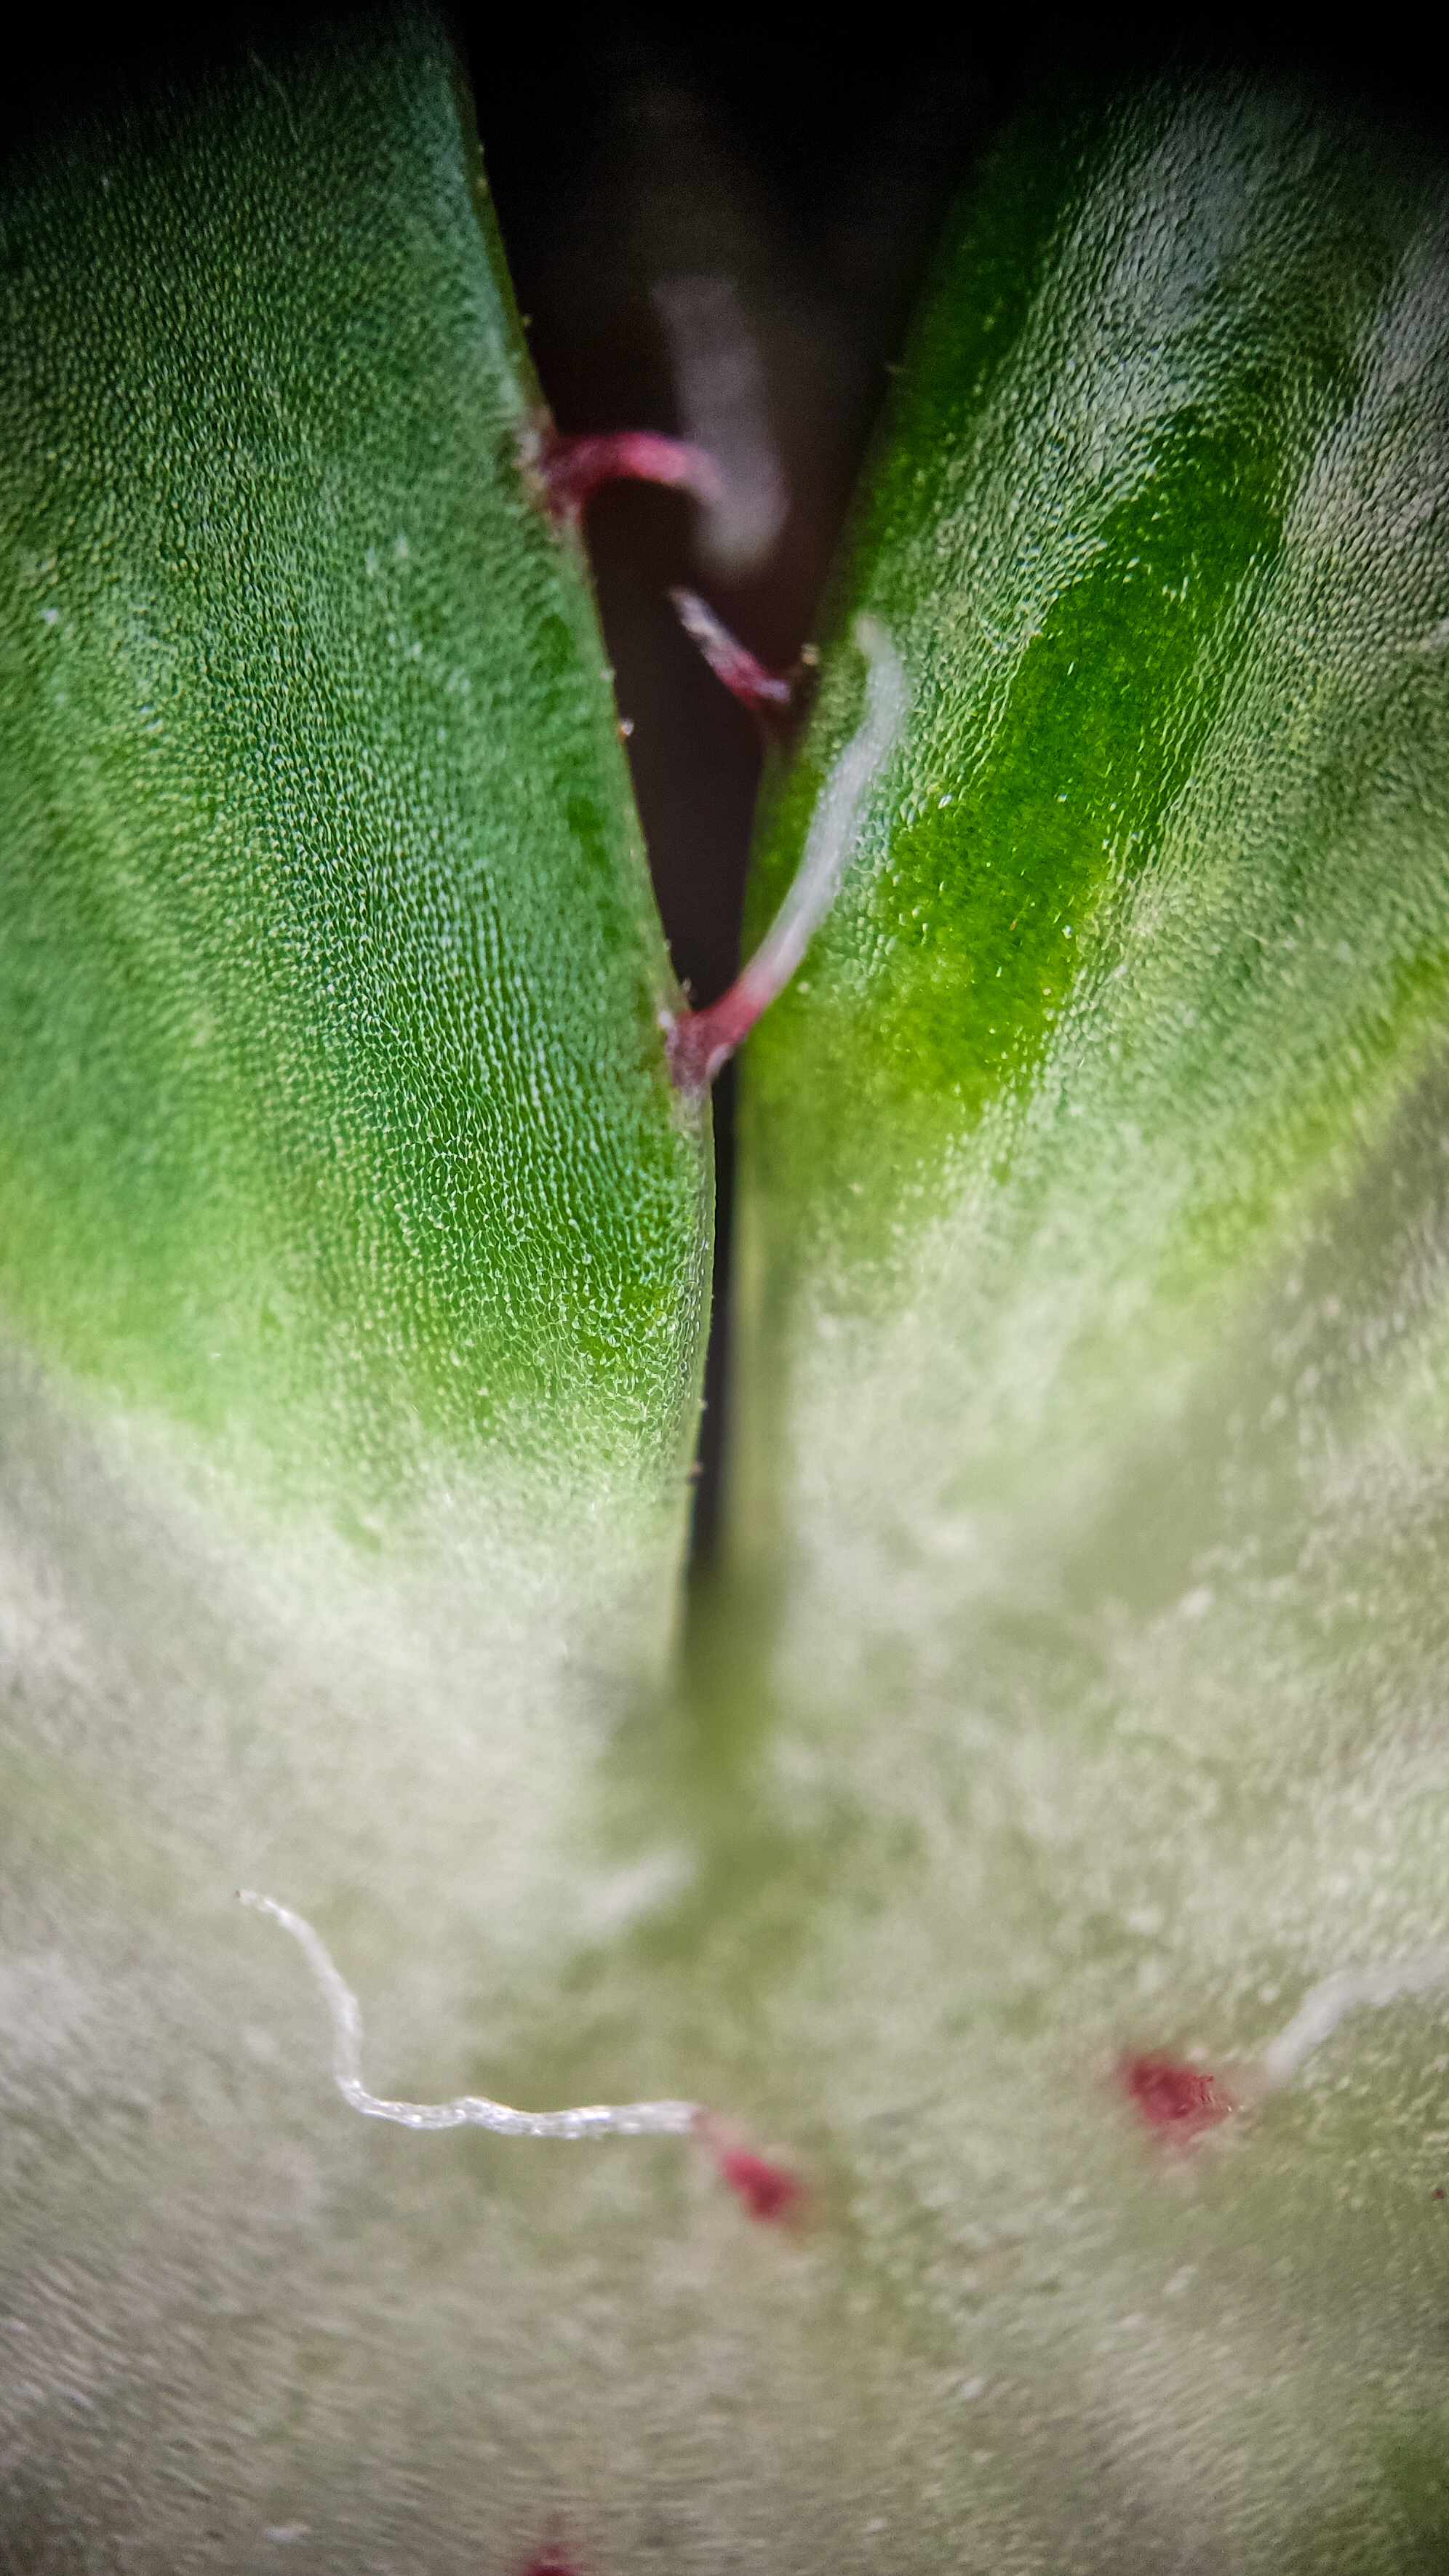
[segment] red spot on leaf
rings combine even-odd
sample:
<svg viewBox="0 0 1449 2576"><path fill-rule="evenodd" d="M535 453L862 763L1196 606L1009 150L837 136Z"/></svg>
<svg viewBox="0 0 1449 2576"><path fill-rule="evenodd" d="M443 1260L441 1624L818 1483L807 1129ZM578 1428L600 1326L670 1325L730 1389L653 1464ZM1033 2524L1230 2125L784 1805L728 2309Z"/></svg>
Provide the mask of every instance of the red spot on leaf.
<svg viewBox="0 0 1449 2576"><path fill-rule="evenodd" d="M766 2223L779 2223L798 2210L804 2199L804 2188L798 2178L783 2167L761 2157L745 2145L737 2130L706 2110L696 2115L696 2132L711 2151L721 2178L735 2191L752 2217Z"/></svg>
<svg viewBox="0 0 1449 2576"><path fill-rule="evenodd" d="M546 2540L519 2572L519 2576L579 2576L574 2562L558 2541Z"/></svg>
<svg viewBox="0 0 1449 2576"><path fill-rule="evenodd" d="M1122 2056L1118 2069L1121 2086L1146 2124L1160 2134L1184 2141L1229 2117L1235 2105L1215 2077L1175 2059L1161 2051Z"/></svg>
<svg viewBox="0 0 1449 2576"><path fill-rule="evenodd" d="M739 2196L753 2218L767 2222L780 2221L801 2199L801 2184L789 2172L745 2150L736 2150L722 2154L719 2159L719 2170L722 2177Z"/></svg>

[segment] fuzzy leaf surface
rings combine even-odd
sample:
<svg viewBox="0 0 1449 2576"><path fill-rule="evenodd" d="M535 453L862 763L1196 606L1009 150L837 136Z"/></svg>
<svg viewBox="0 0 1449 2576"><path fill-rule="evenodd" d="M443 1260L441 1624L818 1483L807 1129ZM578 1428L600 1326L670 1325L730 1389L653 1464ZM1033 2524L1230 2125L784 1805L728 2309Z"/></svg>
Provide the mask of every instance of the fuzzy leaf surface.
<svg viewBox="0 0 1449 2576"><path fill-rule="evenodd" d="M1446 2419L1438 2354L1448 1997L1441 1987L1347 2016L1276 2095L1253 2106L1257 2056L1319 1979L1445 1946L1449 1637L1444 1620L1449 874L1449 263L1444 176L1405 145L1282 92L1183 87L1021 128L948 238L856 512L812 731L773 791L755 862L758 918L776 902L861 701L860 611L891 633L912 711L875 789L834 913L745 1059L734 1619L766 1639L752 1681L758 1764L821 1867L809 1962L776 2002L848 2165L864 2300L901 2361L890 2411L913 2467L894 2563L1105 2568L1429 2568L1443 2552ZM1163 2053L1236 2089L1242 2110L1165 2163L1145 2121Z"/></svg>
<svg viewBox="0 0 1449 2576"><path fill-rule="evenodd" d="M421 18L233 69L42 149L14 178L5 216L9 352L4 419L3 937L0 941L0 1300L19 1335L107 1397L159 1413L279 1478L282 1496L381 1493L436 1453L550 1444L579 1458L674 1462L693 1400L704 1149L673 1113L654 1015L672 994L586 580L519 468L542 414L446 49Z"/></svg>
<svg viewBox="0 0 1449 2576"><path fill-rule="evenodd" d="M591 594L576 542L550 523L520 459L543 421L449 47L428 17L394 12L262 51L48 139L10 172L4 202L0 569L0 2048L7 2362L0 2374L0 2559L248 2566L305 2525L321 2565L357 2567L389 2528L422 2565L475 2567L581 2479L554 2447L558 2361L542 2336L535 2235L565 2213L564 2304L585 2297L590 2184L625 2204L670 2156L501 2169L456 2146L365 2129L332 2092L319 2002L287 1942L232 1899L251 1883L321 1921L367 2000L374 2075L421 2096L473 2086L530 2102L667 2093L666 2046L549 2007L596 1937L619 1865L590 1818L617 1716L658 1691L681 1540L709 1261L709 1142L668 1084L657 1013L677 997L651 896ZM531 2334L538 2354L520 2429L515 2379Z"/></svg>

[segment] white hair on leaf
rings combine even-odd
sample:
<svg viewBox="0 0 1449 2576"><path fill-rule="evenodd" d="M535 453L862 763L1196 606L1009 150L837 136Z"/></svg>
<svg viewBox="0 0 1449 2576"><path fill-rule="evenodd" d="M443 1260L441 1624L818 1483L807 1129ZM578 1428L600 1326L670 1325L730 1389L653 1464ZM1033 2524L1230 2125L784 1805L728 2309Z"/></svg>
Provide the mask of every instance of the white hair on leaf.
<svg viewBox="0 0 1449 2576"><path fill-rule="evenodd" d="M1259 2057L1256 2072L1265 2090L1275 2090L1292 2078L1311 2054L1328 2039L1347 2015L1364 2007L1380 2008L1449 1983L1449 1948L1408 1955L1380 1966L1335 1971L1311 1987L1295 2014Z"/></svg>
<svg viewBox="0 0 1449 2576"><path fill-rule="evenodd" d="M276 1921L302 1948L327 2005L332 2025L334 2079L345 2101L360 2114L425 2132L473 2125L502 2136L577 2139L616 2135L680 2135L695 2130L700 2106L686 2101L639 2102L622 2105L591 2105L545 2113L527 2113L484 2097L462 2096L438 2103L414 2103L377 2096L364 2084L361 2066L363 2027L360 2005L313 1926L304 1918L268 1896L239 1889L240 1902Z"/></svg>
<svg viewBox="0 0 1449 2576"><path fill-rule="evenodd" d="M678 276L658 281L651 294L667 333L685 439L711 456L720 471L720 491L706 502L700 549L716 571L735 579L759 569L773 551L787 515L788 495L770 419L763 369L735 279L722 276Z"/></svg>
<svg viewBox="0 0 1449 2576"><path fill-rule="evenodd" d="M852 637L867 666L864 717L857 731L839 752L819 792L796 875L760 945L723 996L702 1010L660 1015L672 1078L685 1097L701 1098L719 1069L794 975L812 933L829 908L856 839L867 797L899 740L910 702L906 677L890 635L880 619L863 612L854 621Z"/></svg>

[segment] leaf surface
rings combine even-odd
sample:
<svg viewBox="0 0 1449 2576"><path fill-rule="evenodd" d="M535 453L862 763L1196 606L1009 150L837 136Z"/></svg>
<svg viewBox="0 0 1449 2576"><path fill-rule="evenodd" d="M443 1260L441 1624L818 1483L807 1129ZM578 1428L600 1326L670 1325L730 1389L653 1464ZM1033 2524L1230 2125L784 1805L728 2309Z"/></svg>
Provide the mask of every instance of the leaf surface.
<svg viewBox="0 0 1449 2576"><path fill-rule="evenodd" d="M1449 344L1442 178L1403 149L1283 95L1185 88L1022 128L947 241L856 516L812 731L769 795L753 901L774 906L862 707L857 612L889 632L911 696L826 929L748 1055L733 1553L677 1707L658 1692L707 1254L705 1146L666 1084L656 1014L675 1000L648 895L585 581L518 469L538 413L444 48L420 20L339 47L281 49L39 158L7 207L11 315L0 1016L7 1868L0 1999L9 2306L24 2364L1 2379L9 2552L234 2565L588 2565L1420 2570L1443 2554L1441 1990L1420 1962L1444 1939L1443 1347ZM242 1880L315 1919L365 2006L368 2084L423 2101L469 2089L533 2107L689 2093L721 2113L699 2143L419 2137L351 2118L328 2081L319 1999L275 1927L229 1902Z"/></svg>
<svg viewBox="0 0 1449 2576"><path fill-rule="evenodd" d="M374 2075L424 2096L473 2084L533 2101L669 2090L662 2047L549 2005L607 1921L618 1859L589 1820L618 1712L657 1695L673 1611L711 1248L709 1131L669 1085L657 1014L677 1000L644 864L593 603L577 542L552 525L523 460L543 423L449 46L430 17L391 12L264 50L43 142L11 174L3 209L5 343L0 450L0 1759L5 1850L0 2011L7 2310L28 2359L0 2374L0 2558L131 2549L151 2564L250 2564L307 2525L329 2565L357 2565L394 2526L428 2566L475 2565L574 2474L549 2451L558 2360L542 2338L521 2433L511 2391L539 2301L533 2235L564 2216L568 2301L586 2295L589 2173L484 2167L354 2123L327 2083L325 2024L296 1956L232 1898L250 1882L318 1918L367 1999ZM628 2151L594 2169L605 2231L638 2232Z"/></svg>
<svg viewBox="0 0 1449 2576"><path fill-rule="evenodd" d="M10 347L4 437L4 1142L0 1162L0 1295L18 1333L109 1398L154 1410L310 1497L382 1495L436 1454L539 1445L579 1460L676 1466L694 1402L706 1149L675 1113L654 1020L672 994L585 577L519 465L543 418L446 51L424 20L407 20L235 70L43 150L15 178L6 215Z"/></svg>
<svg viewBox="0 0 1449 2576"><path fill-rule="evenodd" d="M1405 146L1282 92L1183 87L1020 129L948 239L856 513L811 733L774 788L756 859L756 916L776 902L862 698L850 623L864 610L891 633L912 699L830 919L746 1058L734 1584L763 1646L751 1686L772 1712L756 1761L831 1848L807 1975L779 1999L850 2166L859 2258L901 2369L890 2411L922 2479L896 2562L928 2564L948 2531L968 2565L1428 2567L1443 2539L1437 2326L1445 1977L1329 2020L1280 2093L1260 2098L1259 2055L1322 1978L1445 1951L1444 1762L1445 968L1449 945L1449 263L1444 177ZM1243 2107L1165 2165L1150 2124L1214 2125L1225 2100Z"/></svg>

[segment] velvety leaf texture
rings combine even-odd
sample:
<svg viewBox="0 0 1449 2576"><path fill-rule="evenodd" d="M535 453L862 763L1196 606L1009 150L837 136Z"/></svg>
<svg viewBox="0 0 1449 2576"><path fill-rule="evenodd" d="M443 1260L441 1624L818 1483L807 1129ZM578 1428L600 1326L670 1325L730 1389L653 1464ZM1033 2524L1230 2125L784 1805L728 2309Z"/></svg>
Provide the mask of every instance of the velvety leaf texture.
<svg viewBox="0 0 1449 2576"><path fill-rule="evenodd" d="M821 777L858 720L862 667L846 623L867 609L892 637L912 700L829 921L747 1057L735 1579L758 1609L774 1775L851 1857L817 1912L812 2046L833 2126L852 2137L859 2253L893 2332L938 2368L916 2380L918 2457L942 2461L937 2540L919 2502L899 2562L1059 2567L1428 2569L1443 2552L1443 2265L1449 1666L1443 1606L1449 886L1449 239L1444 178L1407 145L1282 94L1187 87L1017 132L947 242L856 513L813 730L774 791L757 863L761 916L789 874ZM1269 2043L1321 1979L1373 1969L1388 1985L1324 2028L1266 2099ZM1169 2138L1161 2054L1241 2105L1188 2153ZM1389 1972L1428 1959L1412 1998Z"/></svg>
<svg viewBox="0 0 1449 2576"><path fill-rule="evenodd" d="M665 1662L708 1248L706 1143L666 1080L657 1014L672 1004L584 573L519 461L540 420L445 47L426 21L390 17L344 42L281 47L41 153L7 200L0 1021L0 1643L2 1650L0 2553L21 2566L484 2570L969 2569L996 2576L1426 2576L1444 2557L1449 1963L1445 1408L1449 919L1449 276L1444 179L1404 145L1284 94L1183 84L1018 128L947 235L855 514L810 729L769 785L752 901L765 918L821 809L860 813L835 907L745 1059L730 1545L672 1697ZM465 2090L535 2107L689 2095L740 2129L557 2145L356 2119L330 2082L323 2004L293 1941L230 1898L243 1883L310 1917L364 2004L368 2081L424 2103ZM907 712L861 790L861 641L900 660Z"/></svg>
<svg viewBox="0 0 1449 2576"><path fill-rule="evenodd" d="M487 1441L677 1465L693 1410L703 1254L704 1146L675 1112L654 1021L672 994L585 578L518 469L542 414L441 40L407 19L237 72L41 153L5 208L7 361L0 492L4 516L0 1299L25 1339L94 1386L265 1458L284 1486L362 1506L443 1448L468 1453Z"/></svg>
<svg viewBox="0 0 1449 2576"><path fill-rule="evenodd" d="M326 2079L326 2028L296 1952L232 1897L249 1881L318 1916L366 1995L380 2070L401 2038L416 2091L486 2080L527 2100L669 2091L665 2050L590 2020L551 2033L547 1998L636 1897L589 1819L614 1720L659 1688L683 1527L710 1250L709 1133L669 1085L657 1013L678 998L654 910L586 571L519 460L543 424L449 47L432 19L388 12L333 37L283 43L46 142L11 173L3 209L5 347L0 454L0 2057L5 2354L0 2370L0 2560L250 2565L308 2527L329 2567L408 2549L435 2568L521 2547L548 2498L583 2483L536 2378L521 2431L512 2378L539 2308L528 2194L559 2194L578 2304L590 2175L533 2157L500 2227L485 2205L500 2171L444 2140L377 2165ZM594 2169L607 2197L680 2164L669 2143Z"/></svg>
<svg viewBox="0 0 1449 2576"><path fill-rule="evenodd" d="M872 607L895 637L916 689L910 737L875 802L874 830L805 976L755 1048L752 1096L762 1102L789 1050L791 1199L819 1210L852 1195L867 1126L896 1188L872 1191L868 1228L911 1186L915 1151L975 1127L990 1100L1027 1084L1125 954L1139 1080L1155 1013L1143 977L1173 983L1167 1032L1191 1081L1158 1114L1221 1121L1249 1092L1247 1049L1255 1044L1288 1112L1341 1060L1340 1031L1381 1027L1390 998L1418 991L1439 939L1434 727L1443 720L1441 544L1435 522L1443 417L1437 172L1290 99L1207 97L1017 134L941 265L858 517L842 605ZM758 910L784 881L821 770L853 718L854 656L833 671L808 753L789 777L761 857ZM1214 913L1189 924L1190 955L1160 962L1125 943L1141 914L1214 862ZM1259 951L1313 894L1312 939L1340 974L1264 969ZM1407 804L1393 898L1365 848L1376 806ZM1357 979L1327 931L1327 909L1354 901L1378 923ZM827 1048L836 1035L869 1100L841 1116ZM1190 1021L1176 982L1194 969L1213 997ZM801 1085L806 1044L821 1078ZM1291 1014L1298 1042L1275 1043Z"/></svg>

